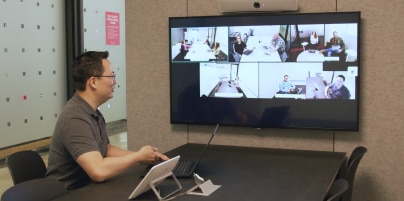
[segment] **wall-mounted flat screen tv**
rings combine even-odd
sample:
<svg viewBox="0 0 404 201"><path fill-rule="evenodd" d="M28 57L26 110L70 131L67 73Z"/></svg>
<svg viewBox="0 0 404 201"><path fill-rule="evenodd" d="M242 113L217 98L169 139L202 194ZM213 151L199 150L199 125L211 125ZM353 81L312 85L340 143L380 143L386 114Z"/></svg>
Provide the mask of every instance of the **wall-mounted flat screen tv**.
<svg viewBox="0 0 404 201"><path fill-rule="evenodd" d="M170 123L175 124L191 124L237 126L261 128L295 128L345 130L357 131L359 127L360 51L360 12L331 12L333 13L253 14L245 14L213 16L179 17L169 17L170 100Z"/></svg>

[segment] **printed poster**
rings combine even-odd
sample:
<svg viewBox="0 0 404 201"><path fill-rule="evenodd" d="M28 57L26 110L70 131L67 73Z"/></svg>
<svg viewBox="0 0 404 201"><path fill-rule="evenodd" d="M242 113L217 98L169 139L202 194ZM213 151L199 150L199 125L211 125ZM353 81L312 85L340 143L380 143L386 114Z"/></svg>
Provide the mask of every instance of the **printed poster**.
<svg viewBox="0 0 404 201"><path fill-rule="evenodd" d="M120 13L111 12L107 12L105 13L106 31L106 45L120 45Z"/></svg>

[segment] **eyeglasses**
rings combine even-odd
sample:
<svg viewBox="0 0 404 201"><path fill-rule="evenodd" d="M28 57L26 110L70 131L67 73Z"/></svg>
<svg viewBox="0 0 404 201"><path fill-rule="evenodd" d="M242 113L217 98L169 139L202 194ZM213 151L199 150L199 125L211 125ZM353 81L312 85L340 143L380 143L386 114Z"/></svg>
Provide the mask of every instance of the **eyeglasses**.
<svg viewBox="0 0 404 201"><path fill-rule="evenodd" d="M116 80L116 74L108 76L93 76L98 78L102 77L106 77L113 78L113 80Z"/></svg>

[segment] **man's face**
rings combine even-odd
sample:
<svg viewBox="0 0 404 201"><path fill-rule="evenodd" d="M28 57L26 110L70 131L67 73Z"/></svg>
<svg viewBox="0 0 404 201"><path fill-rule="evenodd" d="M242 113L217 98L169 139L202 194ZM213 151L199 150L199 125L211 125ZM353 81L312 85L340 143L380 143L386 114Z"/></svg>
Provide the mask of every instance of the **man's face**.
<svg viewBox="0 0 404 201"><path fill-rule="evenodd" d="M109 60L105 59L103 59L102 62L104 69L104 73L101 75L105 77L100 77L99 81L98 79L99 87L99 95L103 97L107 100L113 97L113 95L116 83L117 83L115 79L115 74L113 70L113 68Z"/></svg>
<svg viewBox="0 0 404 201"><path fill-rule="evenodd" d="M344 82L343 78L339 77L337 77L335 82L338 89L342 87L343 86Z"/></svg>
<svg viewBox="0 0 404 201"><path fill-rule="evenodd" d="M334 38L338 37L338 33L336 32L333 33Z"/></svg>
<svg viewBox="0 0 404 201"><path fill-rule="evenodd" d="M284 81L287 82L288 80L288 76L284 76Z"/></svg>

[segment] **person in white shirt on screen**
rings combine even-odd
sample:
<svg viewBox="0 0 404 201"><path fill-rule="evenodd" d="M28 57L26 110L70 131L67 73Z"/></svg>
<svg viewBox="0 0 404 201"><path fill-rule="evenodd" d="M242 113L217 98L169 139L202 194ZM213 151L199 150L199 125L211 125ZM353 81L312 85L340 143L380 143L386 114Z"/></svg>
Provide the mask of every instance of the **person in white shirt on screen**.
<svg viewBox="0 0 404 201"><path fill-rule="evenodd" d="M292 83L288 81L289 77L288 75L284 75L284 79L283 80L279 85L279 89L280 89L278 93L281 94L288 94L295 90L295 85Z"/></svg>
<svg viewBox="0 0 404 201"><path fill-rule="evenodd" d="M282 37L280 37L279 33L275 33L271 42L273 50L273 51L277 51L279 55L282 62L285 62L287 58L286 50L286 46L285 42Z"/></svg>
<svg viewBox="0 0 404 201"><path fill-rule="evenodd" d="M310 36L310 44L309 48L312 49L317 50L318 44L318 39L319 41L318 37L317 32L313 31L311 35Z"/></svg>

